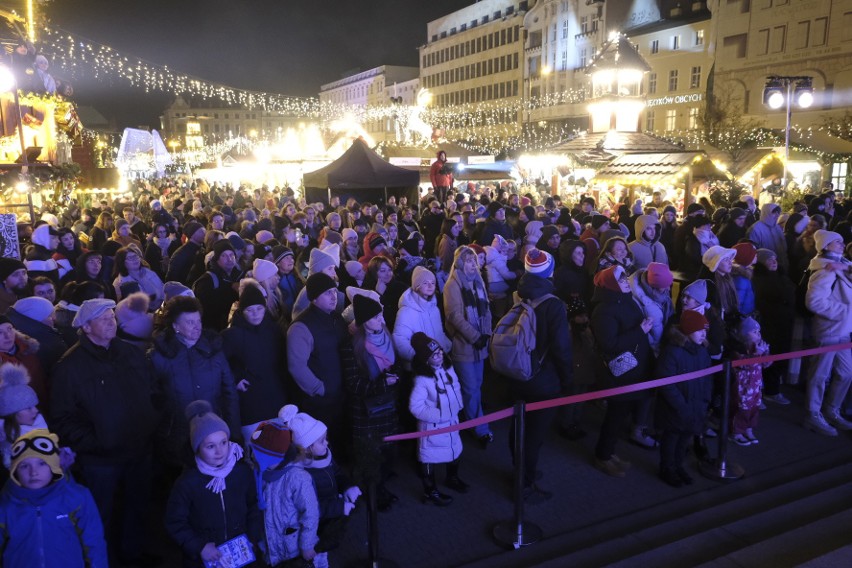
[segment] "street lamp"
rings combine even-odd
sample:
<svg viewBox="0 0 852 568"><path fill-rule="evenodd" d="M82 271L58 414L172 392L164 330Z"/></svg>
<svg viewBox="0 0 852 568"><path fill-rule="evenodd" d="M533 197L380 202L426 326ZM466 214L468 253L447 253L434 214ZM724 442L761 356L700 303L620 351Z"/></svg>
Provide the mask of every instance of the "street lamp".
<svg viewBox="0 0 852 568"><path fill-rule="evenodd" d="M773 110L777 110L786 105L785 141L784 184L785 189L789 181L787 178L788 172L789 151L792 109L794 103L798 108L805 109L811 107L814 102L812 76L776 76L767 76L763 96L764 104Z"/></svg>

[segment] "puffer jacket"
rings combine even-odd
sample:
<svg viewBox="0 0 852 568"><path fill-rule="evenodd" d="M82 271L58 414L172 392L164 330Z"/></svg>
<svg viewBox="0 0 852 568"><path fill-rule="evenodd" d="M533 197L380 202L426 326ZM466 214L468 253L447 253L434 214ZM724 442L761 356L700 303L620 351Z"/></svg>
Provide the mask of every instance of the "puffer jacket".
<svg viewBox="0 0 852 568"><path fill-rule="evenodd" d="M436 370L434 376L418 375L414 378L414 383L409 402L409 409L418 422L418 432L434 430L458 424L458 414L463 408L460 382L453 368ZM418 440L418 458L421 463L448 463L458 458L462 451L462 442L458 431L423 437Z"/></svg>
<svg viewBox="0 0 852 568"><path fill-rule="evenodd" d="M29 568L37 566L45 568L106 568L108 564L106 544L99 514L89 490L67 479L63 478L42 489L36 490L26 489L9 480L4 487L0 500L0 564L7 568Z"/></svg>
<svg viewBox="0 0 852 568"><path fill-rule="evenodd" d="M712 394L712 375L706 376L665 386L658 389L659 399L656 408L655 425L658 429L683 433L702 434L705 418ZM667 342L656 365L655 377L663 378L701 370L711 366L711 360L705 345L696 344L680 331L678 326L672 325L667 335Z"/></svg>
<svg viewBox="0 0 852 568"><path fill-rule="evenodd" d="M852 331L852 277L850 273L852 269L852 263L844 259L834 260L825 256L818 256L811 260L809 267L811 274L806 295L806 306L815 314L812 320L812 333L817 338L839 337L847 339ZM829 270L828 265L832 263L845 265L845 270L839 269Z"/></svg>
<svg viewBox="0 0 852 568"><path fill-rule="evenodd" d="M311 475L305 470L302 462L290 462L282 470L267 470L263 475L263 490L266 506L263 517L264 521L269 565L275 566L284 561L299 556L302 550L311 550L318 544L319 506Z"/></svg>
<svg viewBox="0 0 852 568"><path fill-rule="evenodd" d="M665 247L659 241L661 231L660 224L654 216L648 215L641 215L636 219L635 230L636 238L628 244L628 249L634 258L634 266L637 268L645 268L652 262L656 262L668 264L668 258ZM644 231L650 226L656 226L655 237L650 241L646 240L644 236Z"/></svg>
<svg viewBox="0 0 852 568"><path fill-rule="evenodd" d="M419 331L437 341L446 354L452 351L452 342L445 333L441 319L440 311L436 296L427 301L409 288L401 296L395 325L392 336L396 353L406 362L410 364L414 357L414 351L410 342L412 336Z"/></svg>
<svg viewBox="0 0 852 568"><path fill-rule="evenodd" d="M498 295L505 295L510 289L509 281L516 279L516 275L508 269L506 256L492 246L485 246L486 258L487 287L489 295L493 294Z"/></svg>
<svg viewBox="0 0 852 568"><path fill-rule="evenodd" d="M650 345L655 354L659 353L665 327L674 314L674 308L670 294L655 294L647 282L647 269L643 268L629 277L630 287L635 300L641 307L645 317L650 317L653 321L652 328L648 335Z"/></svg>

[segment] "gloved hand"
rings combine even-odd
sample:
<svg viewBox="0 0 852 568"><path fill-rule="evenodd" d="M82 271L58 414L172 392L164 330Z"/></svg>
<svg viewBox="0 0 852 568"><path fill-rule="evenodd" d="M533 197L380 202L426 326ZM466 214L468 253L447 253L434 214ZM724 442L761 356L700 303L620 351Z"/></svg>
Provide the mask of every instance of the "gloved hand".
<svg viewBox="0 0 852 568"><path fill-rule="evenodd" d="M358 486L353 486L349 488L344 492L344 498L346 502L354 504L358 498L363 494Z"/></svg>
<svg viewBox="0 0 852 568"><path fill-rule="evenodd" d="M491 335L481 334L479 339L473 344L473 347L480 350L486 347Z"/></svg>
<svg viewBox="0 0 852 568"><path fill-rule="evenodd" d="M355 507L355 503L345 502L343 506L344 510L344 516L349 516L352 511Z"/></svg>

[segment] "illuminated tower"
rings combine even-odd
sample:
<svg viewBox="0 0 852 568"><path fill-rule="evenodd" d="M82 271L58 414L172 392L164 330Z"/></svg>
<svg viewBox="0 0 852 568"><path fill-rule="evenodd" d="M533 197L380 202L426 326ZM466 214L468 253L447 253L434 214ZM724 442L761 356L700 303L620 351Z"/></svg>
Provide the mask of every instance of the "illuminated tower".
<svg viewBox="0 0 852 568"><path fill-rule="evenodd" d="M651 68L628 38L615 31L586 69L586 74L591 75L591 90L588 108L590 120L590 132L597 133L614 130L621 132L638 132L641 113L645 105L645 97L642 91L643 77Z"/></svg>

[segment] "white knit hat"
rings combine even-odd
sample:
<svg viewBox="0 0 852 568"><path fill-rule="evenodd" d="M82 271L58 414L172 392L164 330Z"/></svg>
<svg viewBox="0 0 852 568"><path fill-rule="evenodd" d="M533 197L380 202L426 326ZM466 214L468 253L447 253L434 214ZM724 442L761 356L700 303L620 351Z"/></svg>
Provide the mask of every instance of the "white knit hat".
<svg viewBox="0 0 852 568"><path fill-rule="evenodd" d="M814 239L817 251L822 252L829 245L833 242L838 241L843 242L843 238L839 233L820 229L814 233Z"/></svg>
<svg viewBox="0 0 852 568"><path fill-rule="evenodd" d="M261 259L255 259L253 263L252 272L253 277L260 283L277 274L278 270L275 264L267 260Z"/></svg>
<svg viewBox="0 0 852 568"><path fill-rule="evenodd" d="M289 426L293 434L293 442L301 448L308 448L327 432L327 428L325 424L305 413L298 413L289 420Z"/></svg>
<svg viewBox="0 0 852 568"><path fill-rule="evenodd" d="M736 254L736 250L727 248L717 245L709 248L703 255L702 260L705 266L712 272L716 271L721 261L726 258L730 258L732 261Z"/></svg>

